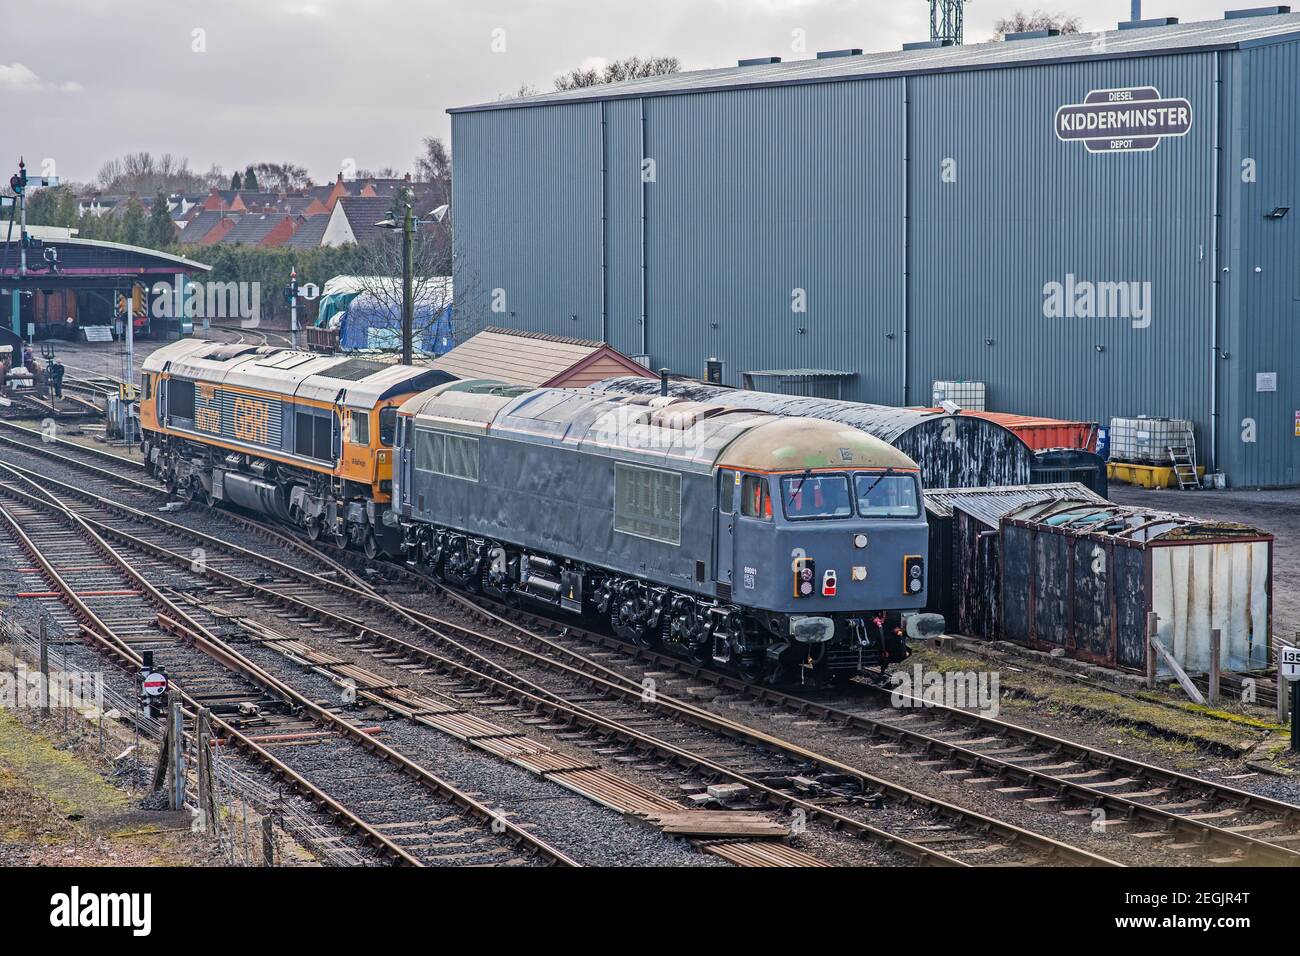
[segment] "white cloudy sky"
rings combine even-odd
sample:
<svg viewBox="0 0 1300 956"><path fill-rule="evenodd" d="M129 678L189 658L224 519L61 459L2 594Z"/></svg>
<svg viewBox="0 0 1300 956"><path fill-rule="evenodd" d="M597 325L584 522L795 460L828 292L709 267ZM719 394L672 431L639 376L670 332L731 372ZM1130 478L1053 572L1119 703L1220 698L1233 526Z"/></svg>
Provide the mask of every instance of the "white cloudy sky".
<svg viewBox="0 0 1300 956"><path fill-rule="evenodd" d="M22 4L22 16L7 16L0 37L0 111L6 152L23 153L30 161L52 158L64 180L90 180L103 160L139 149L183 155L200 171L215 163L229 170L259 161L300 163L323 182L349 157L362 168L409 167L424 134L448 135L447 108L496 98L526 83L547 90L556 74L584 63L634 54L677 55L687 69L730 65L744 56L780 55L789 60L792 30L805 30L809 51L855 46L884 51L927 35L928 0L387 0L41 0ZM1016 10L1038 8L1080 16L1085 30L1110 29L1129 14L1129 0L975 0L967 6L967 42L988 39L996 20ZM1176 15L1187 21L1220 17L1225 7L1256 5L1245 0L1145 0L1144 15ZM492 52L493 30L504 30L506 52ZM205 52L195 52L194 30L204 30ZM6 175L13 158L0 157Z"/></svg>

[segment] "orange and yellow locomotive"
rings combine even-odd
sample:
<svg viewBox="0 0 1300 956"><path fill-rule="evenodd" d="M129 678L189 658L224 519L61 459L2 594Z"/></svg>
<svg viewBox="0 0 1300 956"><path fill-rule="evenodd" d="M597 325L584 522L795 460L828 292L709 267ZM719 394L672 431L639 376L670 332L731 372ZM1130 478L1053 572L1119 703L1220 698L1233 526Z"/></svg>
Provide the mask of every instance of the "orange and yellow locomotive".
<svg viewBox="0 0 1300 956"><path fill-rule="evenodd" d="M370 555L398 553L402 533L390 509L397 407L413 395L453 378L431 369L274 348L186 339L154 351L144 363L140 410L142 445L148 468L174 491L210 504L223 501L302 526L311 536L330 535L338 545L356 545Z"/></svg>

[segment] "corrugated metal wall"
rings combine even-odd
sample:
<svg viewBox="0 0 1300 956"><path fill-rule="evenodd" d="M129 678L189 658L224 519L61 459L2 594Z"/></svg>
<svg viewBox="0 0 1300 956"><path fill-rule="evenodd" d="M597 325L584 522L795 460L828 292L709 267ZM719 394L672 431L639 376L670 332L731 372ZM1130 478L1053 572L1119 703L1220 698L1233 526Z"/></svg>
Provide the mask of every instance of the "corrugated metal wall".
<svg viewBox="0 0 1300 956"><path fill-rule="evenodd" d="M852 370L843 397L882 404L927 404L933 379L983 380L993 410L1097 421L1143 414L1194 419L1203 463L1210 455L1218 74L1222 74L1225 142L1219 191L1226 217L1218 241L1227 276L1221 294L1221 463L1234 484L1300 483L1289 429L1300 399L1293 376L1280 367L1277 394L1255 393L1255 368L1296 354L1296 211L1282 221L1264 221L1263 207L1291 203L1297 143L1297 43L1238 52L1183 54L453 114L458 307L463 325L497 324L606 340L628 354L650 353L651 365L702 376L706 357L722 358L728 385L751 369L806 368ZM1192 131L1143 153L1094 154L1053 134L1053 113L1096 89L1147 85L1193 103ZM1138 329L1131 318L1045 318L1045 282L1150 282L1150 326ZM1236 198L1234 137L1260 155L1261 186ZM1259 415L1258 442L1242 444L1238 422ZM492 288L505 289L508 314L486 312ZM642 183L642 155L654 161L653 181ZM791 308L802 294L807 312Z"/></svg>
<svg viewBox="0 0 1300 956"><path fill-rule="evenodd" d="M1224 253L1222 336L1224 383L1221 447L1223 467L1241 484L1300 485L1300 437L1295 434L1300 405L1300 197L1297 192L1300 133L1300 44L1288 43L1249 49L1229 57L1225 76L1235 119L1227 129L1223 196L1227 241ZM1256 386L1258 373L1276 373L1276 391L1259 391ZM1266 214L1282 205L1292 210L1282 219L1266 218ZM1242 163L1253 160L1254 182L1246 181Z"/></svg>
<svg viewBox="0 0 1300 956"><path fill-rule="evenodd" d="M454 126L454 145L460 152L453 184L455 281L464 284L455 290L458 329L474 332L488 325L524 328L547 333L601 339L601 167L600 104L591 103L532 110L483 113Z"/></svg>
<svg viewBox="0 0 1300 956"><path fill-rule="evenodd" d="M942 379L985 381L992 410L1094 421L1141 414L1193 419L1205 434L1209 424L1213 263L1210 245L1213 226L1214 114L1213 54L1199 54L917 77L911 80L914 155L910 176L912 204L911 401L927 401L931 381ZM1057 139L1051 119L1059 105L1081 102L1090 90L1144 86L1191 101L1195 117L1189 135L1164 141L1152 152L1099 154ZM1151 283L1150 326L1138 329L1133 318L1044 317L1044 285L1074 275L1078 281ZM944 181L946 167L957 182Z"/></svg>

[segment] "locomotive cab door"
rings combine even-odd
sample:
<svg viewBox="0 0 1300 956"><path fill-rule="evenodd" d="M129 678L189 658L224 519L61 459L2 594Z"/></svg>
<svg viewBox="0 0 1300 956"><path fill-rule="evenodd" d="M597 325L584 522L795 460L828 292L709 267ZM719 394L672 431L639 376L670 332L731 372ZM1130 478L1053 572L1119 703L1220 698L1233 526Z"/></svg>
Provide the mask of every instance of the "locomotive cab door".
<svg viewBox="0 0 1300 956"><path fill-rule="evenodd" d="M723 469L718 472L717 497L717 506L715 510L716 531L715 536L715 581L731 586L733 578L735 508L739 477L735 471Z"/></svg>

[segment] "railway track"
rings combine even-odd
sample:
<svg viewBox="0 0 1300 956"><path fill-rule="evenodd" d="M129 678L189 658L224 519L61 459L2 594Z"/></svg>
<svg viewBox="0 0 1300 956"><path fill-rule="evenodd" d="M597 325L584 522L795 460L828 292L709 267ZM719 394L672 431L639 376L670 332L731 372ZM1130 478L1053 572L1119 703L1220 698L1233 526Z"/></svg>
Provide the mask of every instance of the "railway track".
<svg viewBox="0 0 1300 956"><path fill-rule="evenodd" d="M1113 862L1097 854L997 820L864 773L813 752L667 697L643 701L641 689L601 679L506 641L447 622L434 624L361 583L347 585L242 549L120 502L43 478L59 494L86 502L81 516L128 546L179 565L190 564L194 543L208 550L203 575L221 586L213 599L282 606L299 618L315 620L328 639L379 655L400 654L413 665L435 670L537 711L536 722L567 733L580 733L591 748L609 758L643 762L651 754L660 765L667 784L682 789L726 782L740 786L756 808L780 807L926 862L953 863L965 856L985 862L1066 863L1104 865ZM387 616L392 634L375 626L372 616L358 616L361 608ZM818 775L817 794L802 794L799 788L809 773ZM508 669L495 658L503 651L518 661ZM470 642L492 650L492 658L470 647ZM869 822L893 817L888 828ZM446 633L454 627L461 640ZM233 560L215 560L223 552Z"/></svg>
<svg viewBox="0 0 1300 956"><path fill-rule="evenodd" d="M616 697L643 692L647 666L711 684L729 694L819 721L823 729L861 738L866 746L890 745L971 786L988 788L1041 809L1097 820L1101 810L1102 827L1128 831L1131 838L1168 851L1221 863L1249 862L1293 866L1300 858L1289 844L1300 843L1300 809L1214 782L1149 765L967 711L935 706L896 708L862 706L862 700L823 701L772 688L757 687L661 653L634 648L603 633L582 631L513 609L489 609L444 590L452 611L513 632L516 641L537 649L529 664L546 670L545 660L560 662L601 682L601 693ZM460 635L465 643L502 649L500 639L412 606L400 610L433 631ZM326 587L341 587L348 601L327 612L346 622L359 600L390 601L335 560L330 571L343 570L351 583L327 582ZM844 776L845 766L801 752L803 763L820 766L827 781ZM368 640L430 663L400 639L383 640L375 633ZM674 701L680 719L699 719L700 708ZM406 569L384 568L389 576L415 577L427 587L433 583ZM764 798L778 806L791 792L771 787ZM828 786L801 774L800 785L812 791ZM870 791L867 775L857 774L859 794ZM921 794L895 793L896 798L912 802ZM857 693L871 695L879 692L860 684ZM592 659L592 647L600 647L601 663ZM738 726L727 720L726 733L735 734ZM774 741L758 739L754 745L770 747ZM568 712L566 719L579 722L581 714ZM562 634L542 635L542 628ZM156 498L157 490L141 483Z"/></svg>
<svg viewBox="0 0 1300 956"><path fill-rule="evenodd" d="M133 670L141 665L140 651L152 651L166 664L186 706L191 725L200 707L210 710L218 736L268 768L383 857L400 864L417 865L575 863L568 856L378 740L373 733L299 693L218 638L202 621L167 597L89 523L31 479L2 466L0 528L33 562L21 571L26 587L18 596L59 602L65 630L80 634L122 669Z"/></svg>
<svg viewBox="0 0 1300 956"><path fill-rule="evenodd" d="M1071 814L1105 827L1124 827L1136 838L1177 852L1201 855L1214 864L1300 865L1300 807L1223 784L1115 754L970 710L921 699L884 686L855 681L848 694L819 699L780 688L755 685L662 652L632 647L607 634L579 629L551 619L447 591L448 598L480 618L515 627L532 644L562 647L577 657L589 655L593 646L602 648L601 659L589 666L617 674L632 686L647 673L671 673L718 688L732 699L742 699L817 723L815 734L833 733L859 737L865 745L893 743L893 754L907 754L969 787L992 790L1038 808Z"/></svg>

